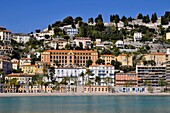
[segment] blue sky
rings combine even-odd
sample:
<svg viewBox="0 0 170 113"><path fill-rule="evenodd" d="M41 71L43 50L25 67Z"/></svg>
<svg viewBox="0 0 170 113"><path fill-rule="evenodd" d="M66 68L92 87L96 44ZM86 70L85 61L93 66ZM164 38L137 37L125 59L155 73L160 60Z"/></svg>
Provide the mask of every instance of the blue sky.
<svg viewBox="0 0 170 113"><path fill-rule="evenodd" d="M170 1L168 0L163 1L161 0L2 0L0 4L0 26L4 26L5 27L13 32L19 32L28 33L32 31L35 31L35 29L42 29L48 26L48 24L51 24L58 20L63 20L65 17L70 16L76 17L77 16L81 16L86 22L89 17L97 17L98 14L102 14L103 16L104 21L109 21L109 18L110 14L116 14L135 17L138 13L147 14L151 15L152 13L156 12L158 16L159 16L163 15L165 11L170 11L170 5L169 7Z"/></svg>

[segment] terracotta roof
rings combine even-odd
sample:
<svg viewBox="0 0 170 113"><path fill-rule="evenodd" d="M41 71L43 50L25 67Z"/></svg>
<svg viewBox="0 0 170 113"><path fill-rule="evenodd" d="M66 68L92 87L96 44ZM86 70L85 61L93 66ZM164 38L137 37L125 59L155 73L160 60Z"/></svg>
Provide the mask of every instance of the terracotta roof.
<svg viewBox="0 0 170 113"><path fill-rule="evenodd" d="M45 50L47 51L43 51L46 52L96 52L92 50Z"/></svg>
<svg viewBox="0 0 170 113"><path fill-rule="evenodd" d="M8 77L30 77L35 76L33 74L29 74L19 73L14 73L6 75Z"/></svg>
<svg viewBox="0 0 170 113"><path fill-rule="evenodd" d="M36 65L22 65L22 67L27 66L34 67Z"/></svg>
<svg viewBox="0 0 170 113"><path fill-rule="evenodd" d="M166 55L166 53L163 53L153 52L149 54L147 55Z"/></svg>
<svg viewBox="0 0 170 113"><path fill-rule="evenodd" d="M1 30L4 32L9 32L10 33L12 31L6 30Z"/></svg>
<svg viewBox="0 0 170 113"><path fill-rule="evenodd" d="M103 56L114 56L109 54L103 54L105 55L100 55Z"/></svg>
<svg viewBox="0 0 170 113"><path fill-rule="evenodd" d="M31 60L31 58L21 58L21 60Z"/></svg>
<svg viewBox="0 0 170 113"><path fill-rule="evenodd" d="M101 66L109 66L109 67L114 65L109 64L101 65L97 64L94 64L90 66L96 66L94 67Z"/></svg>

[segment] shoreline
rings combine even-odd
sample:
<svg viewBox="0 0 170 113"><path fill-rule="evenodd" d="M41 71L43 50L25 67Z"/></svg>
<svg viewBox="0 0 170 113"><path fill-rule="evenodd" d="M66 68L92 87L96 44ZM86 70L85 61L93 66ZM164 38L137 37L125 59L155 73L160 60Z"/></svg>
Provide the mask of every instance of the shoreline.
<svg viewBox="0 0 170 113"><path fill-rule="evenodd" d="M24 97L31 96L35 97L42 96L170 96L170 93L0 93L0 97Z"/></svg>

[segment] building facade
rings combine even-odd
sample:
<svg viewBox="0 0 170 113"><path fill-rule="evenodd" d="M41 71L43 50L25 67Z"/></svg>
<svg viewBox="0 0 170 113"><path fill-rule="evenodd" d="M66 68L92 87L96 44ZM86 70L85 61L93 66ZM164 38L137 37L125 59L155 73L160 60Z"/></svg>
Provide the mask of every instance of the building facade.
<svg viewBox="0 0 170 113"><path fill-rule="evenodd" d="M76 85L82 85L84 81L81 79L84 79L80 76L82 72L83 73L85 74L86 72L86 68L76 68L68 67L62 68L64 67L57 67L59 68L55 68L55 73L54 77L56 81L60 82L65 79L68 78L69 78L71 79L66 82L71 85L72 85L76 83Z"/></svg>
<svg viewBox="0 0 170 113"><path fill-rule="evenodd" d="M134 33L134 42L141 41L142 39L142 33Z"/></svg>
<svg viewBox="0 0 170 113"><path fill-rule="evenodd" d="M114 60L116 60L122 63L122 66L133 66L133 64L132 55L124 54L120 54L119 56L115 57L114 56Z"/></svg>
<svg viewBox="0 0 170 113"><path fill-rule="evenodd" d="M138 86L142 86L146 85L144 86L150 85L155 86L159 86L159 82L162 78L162 80L166 80L166 65L158 65L154 66L148 65L147 66L143 65L136 65L136 72L138 75Z"/></svg>
<svg viewBox="0 0 170 113"><path fill-rule="evenodd" d="M103 56L102 54L100 58L105 61L105 65L110 64L111 64L111 61L114 60L114 56L113 55L105 54Z"/></svg>
<svg viewBox="0 0 170 113"><path fill-rule="evenodd" d="M95 63L98 58L98 53L96 51L88 50L46 50L48 51L44 51L41 55L41 61L44 62L50 62L51 64L51 65L55 66L59 65L64 66L86 66L87 59L88 60L92 60L94 65Z"/></svg>
<svg viewBox="0 0 170 113"><path fill-rule="evenodd" d="M91 65L90 67L89 65L89 69L92 73L93 74L89 75L89 79L93 84L93 85L108 86L114 86L114 76L115 70L114 66L110 65ZM101 79L99 83L95 83L95 80L97 76L101 78L99 79Z"/></svg>
<svg viewBox="0 0 170 113"><path fill-rule="evenodd" d="M115 86L129 86L127 87L132 86L138 86L138 77L136 73L135 72L131 72L129 73L117 73L115 76Z"/></svg>
<svg viewBox="0 0 170 113"><path fill-rule="evenodd" d="M0 30L0 40L3 41L4 44L6 45L10 45L11 43L11 32L8 30Z"/></svg>

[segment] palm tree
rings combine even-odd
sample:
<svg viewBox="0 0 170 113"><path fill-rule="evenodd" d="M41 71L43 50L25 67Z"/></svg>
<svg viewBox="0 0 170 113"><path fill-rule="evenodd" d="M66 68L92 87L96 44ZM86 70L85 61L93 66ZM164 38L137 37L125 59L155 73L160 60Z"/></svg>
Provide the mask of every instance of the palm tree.
<svg viewBox="0 0 170 113"><path fill-rule="evenodd" d="M43 76L42 76L38 74L39 75L34 75L32 79L33 79L33 82L39 86L39 91L42 92L42 88L44 83L43 80Z"/></svg>
<svg viewBox="0 0 170 113"><path fill-rule="evenodd" d="M60 89L60 85L62 85L58 82L55 82L55 84L52 88L52 90L56 90L59 91Z"/></svg>
<svg viewBox="0 0 170 113"><path fill-rule="evenodd" d="M14 78L9 81L10 83L11 88L13 91L11 92L16 92L14 93L18 92L18 88L20 87L20 84L18 83L16 78Z"/></svg>
<svg viewBox="0 0 170 113"><path fill-rule="evenodd" d="M112 78L111 77L107 77L106 76L105 81L108 87L108 93L110 90L109 91L110 86L109 83L112 83Z"/></svg>
<svg viewBox="0 0 170 113"><path fill-rule="evenodd" d="M89 81L85 84L88 86L89 86L90 90L91 93L91 85L94 83L90 80L87 80Z"/></svg>
<svg viewBox="0 0 170 113"><path fill-rule="evenodd" d="M29 81L28 86L31 87L31 91L32 93L32 89L34 85L33 81Z"/></svg>
<svg viewBox="0 0 170 113"><path fill-rule="evenodd" d="M158 82L159 86L164 87L166 85L166 81L165 80L161 78Z"/></svg>
<svg viewBox="0 0 170 113"><path fill-rule="evenodd" d="M96 76L95 78L95 82L99 84L97 85L100 85L101 78L99 77L101 76Z"/></svg>
<svg viewBox="0 0 170 113"><path fill-rule="evenodd" d="M87 69L85 75L87 75L88 77L88 82L89 80L89 76L92 75L92 71L91 73L90 69Z"/></svg>
<svg viewBox="0 0 170 113"><path fill-rule="evenodd" d="M80 77L82 77L82 84L84 87L84 80L85 74L82 72L81 71Z"/></svg>

